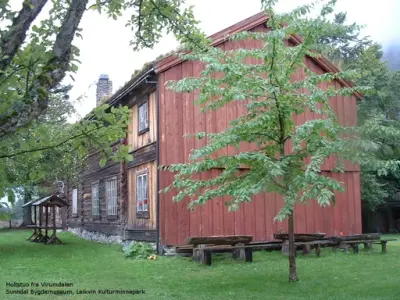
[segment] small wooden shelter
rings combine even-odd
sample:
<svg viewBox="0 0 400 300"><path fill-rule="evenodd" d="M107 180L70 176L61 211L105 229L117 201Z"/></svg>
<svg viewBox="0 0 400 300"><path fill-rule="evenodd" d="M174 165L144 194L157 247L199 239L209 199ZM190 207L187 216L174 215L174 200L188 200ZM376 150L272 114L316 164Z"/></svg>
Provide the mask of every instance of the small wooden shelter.
<svg viewBox="0 0 400 300"><path fill-rule="evenodd" d="M23 205L23 207L30 206L34 209L34 225L27 226L34 229L34 231L28 239L34 242L41 242L47 244L62 243L59 239L56 234L57 229L62 229L62 227L56 227L56 207L64 207L68 206L68 203L60 198L58 194L54 194L36 201L34 200L27 203ZM52 226L49 226L49 208L51 208L52 220ZM42 218L44 212L45 223L43 226L42 222ZM49 238L48 231L52 229L53 230L52 234ZM39 210L39 220L37 220L37 207ZM42 230L45 230L43 235Z"/></svg>

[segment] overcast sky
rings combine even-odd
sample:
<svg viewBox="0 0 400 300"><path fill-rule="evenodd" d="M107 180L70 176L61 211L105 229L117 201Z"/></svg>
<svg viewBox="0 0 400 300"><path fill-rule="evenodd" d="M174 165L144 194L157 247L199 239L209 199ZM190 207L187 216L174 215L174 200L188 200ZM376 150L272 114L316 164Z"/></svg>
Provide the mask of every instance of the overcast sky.
<svg viewBox="0 0 400 300"><path fill-rule="evenodd" d="M95 106L95 83L101 73L108 74L113 82L114 92L129 80L135 69L141 69L144 63L154 60L159 55L176 48L177 44L172 36L164 37L161 42L152 49L134 52L129 45L133 33L124 26L126 18L115 21L99 14L95 11L90 11L84 14L81 24L83 31L83 40L77 39L75 43L81 51L79 71L74 76L75 80L73 89L70 95L72 100L76 99L83 94L87 95L84 101L75 104L80 115L83 116ZM395 26L399 27L395 22L395 14L400 17L400 0L338 0L337 11L346 11L348 15L348 21L367 25L363 32L384 45L395 39ZM187 2L195 7L195 15L201 22L202 29L208 34L212 34L238 22L260 11L260 0L187 0ZM281 0L276 8L280 11L288 11L299 5L312 2L309 0ZM13 4L20 4L23 0L11 0ZM400 30L396 30L399 36Z"/></svg>

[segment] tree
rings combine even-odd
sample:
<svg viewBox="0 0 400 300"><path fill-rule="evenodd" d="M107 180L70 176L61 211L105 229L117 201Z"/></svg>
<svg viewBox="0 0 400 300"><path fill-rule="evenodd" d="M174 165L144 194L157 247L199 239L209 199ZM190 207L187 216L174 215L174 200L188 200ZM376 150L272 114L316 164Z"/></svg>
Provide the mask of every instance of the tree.
<svg viewBox="0 0 400 300"><path fill-rule="evenodd" d="M400 132L399 114L400 110L398 98L400 83L400 73L389 70L388 65L383 59L382 47L367 37L360 37L360 26L356 24L346 25L346 13L339 13L335 15L334 23L344 25L341 30L320 39L320 43L326 46L324 54L345 69L352 69L363 75L355 80L356 84L371 86L372 90L358 105L359 109L358 118L363 139L371 140L380 145L380 150L376 152L382 161L400 158L398 139ZM361 170L361 180L363 209L374 210L391 196L400 191L400 175L397 170L379 175L374 165L362 165Z"/></svg>
<svg viewBox="0 0 400 300"><path fill-rule="evenodd" d="M1 32L0 49L0 89L4 98L0 107L0 138L19 129L27 126L47 109L49 101L49 95L52 90L56 89L68 71L75 71L77 67L79 49L72 44L74 36L82 37L79 26L80 21L89 4L89 0L54 0L48 17L37 26L32 24L47 3L47 0L24 0L20 12L11 11L8 1L1 1L0 6L1 11L0 20L8 24L5 30ZM161 37L163 29L174 33L182 43L187 39L195 39L197 30L191 7L183 8L184 0L167 1L163 0L115 0L105 1L97 0L89 7L105 13L116 20L124 12L131 13L131 17L127 25L135 31L135 38L131 43L134 49L153 46Z"/></svg>
<svg viewBox="0 0 400 300"><path fill-rule="evenodd" d="M0 221L10 221L12 217L12 206L10 206L10 204L6 202L0 202Z"/></svg>
<svg viewBox="0 0 400 300"><path fill-rule="evenodd" d="M396 160L400 158L399 146L400 128L400 103L398 99L398 94L400 91L400 72L389 71L388 67L386 62L382 61L382 53L380 45L373 45L365 50L361 55L359 59L355 60L352 64L359 72L365 74L362 78L358 79L359 84L367 84L373 88L373 92L366 96L364 100L359 104L359 113L360 131L364 139L371 140L380 145L380 150L376 153L380 160L385 161ZM374 211L378 206L386 201L390 197L400 191L400 174L398 170L394 170L381 173L372 165L364 165L361 169L363 208Z"/></svg>
<svg viewBox="0 0 400 300"><path fill-rule="evenodd" d="M196 133L196 138L207 138L207 145L193 151L187 164L176 164L162 168L176 173L172 185L165 188L163 193L175 188L179 190L173 201L190 197L190 208L203 204L216 197L229 196L228 206L230 210L236 210L241 203L251 202L253 195L263 192L275 192L282 196L284 205L275 219L280 220L288 219L289 241L289 281L297 281L294 239L294 205L314 199L322 206L327 206L334 202L334 191L344 191L343 186L334 179L322 175L320 171L324 161L334 154L338 165L331 172L343 171L342 160L351 158L360 164L370 159L369 152L361 151L364 147L373 148L377 145L354 139L355 128L346 128L338 123L337 116L328 99L337 95L351 95L358 91L368 91L364 86L321 89L320 83L333 81L339 78L349 79L356 74L350 70L334 74L328 73L319 75L309 70L305 64L305 56L318 57L321 49L320 38L342 30L342 25L329 22L328 17L337 1L330 1L322 7L318 18L310 19L304 18L317 3L302 6L287 14L277 15L273 8L276 0L267 0L263 2L267 16L269 32L242 32L231 36L232 40L256 39L263 42L263 47L256 49L241 49L225 51L218 48L209 47L205 50L196 50L182 57L200 61L206 65L199 78L186 78L168 85L176 92L200 91L196 103L202 106L204 111L218 109L234 101L247 101L247 113L230 123L227 129L218 133ZM243 152L233 155L215 155L218 151L230 145L238 148L241 143L256 144L258 150ZM207 171L214 168L222 168L221 174L209 180L194 179L193 174ZM293 116L301 114L308 110L314 112L319 116L302 124L295 124ZM294 35L302 36L302 43L289 47L286 41ZM300 69L308 76L298 81L292 82L293 75ZM253 64L243 63L246 58L254 58L263 62ZM247 166L246 172L238 172L242 166ZM292 144L290 151L285 150L288 143Z"/></svg>
<svg viewBox="0 0 400 300"><path fill-rule="evenodd" d="M3 190L8 190L10 195L17 188L23 188L24 202L26 203L36 198L39 191L46 187L46 191L50 194L54 182L60 180L73 185L77 180L76 176L85 164L85 159L91 148L101 149L103 159L113 159L117 161L130 160L127 146L120 146L117 152L111 152L110 142L125 138L128 121L127 108L111 109L111 112L106 112L104 106L96 108L92 116L93 120L85 119L76 124L68 124L67 117L75 111L72 103L64 101L65 93L50 95L51 102L48 110L32 123L30 127L21 129L0 143L0 160L2 164L0 169L5 175L0 182L3 186ZM25 208L23 226L32 224L30 206Z"/></svg>
<svg viewBox="0 0 400 300"><path fill-rule="evenodd" d="M152 46L161 38L163 30L174 33L178 40L184 43L189 40L194 43L202 34L196 27L197 22L194 18L191 7L185 7L185 0L108 0L104 1L74 0L23 0L21 11L12 11L8 1L0 1L0 21L2 25L0 44L0 91L2 98L0 105L0 197L16 186L34 186L50 173L51 166L63 164L63 169L59 169L58 175L65 174L65 170L74 170L69 167L85 158L90 147L101 149L103 156L103 163L109 158L120 160L132 159L127 153L127 147L120 146L116 152L109 146L111 141L117 141L125 137L129 111L125 108L111 108L107 105L100 106L82 120L72 125L55 121L64 116L58 108L68 105L68 99L64 96L68 91L68 87L60 85L66 74L72 75L78 68L79 49L73 45L73 38L82 38L82 30L79 26L81 18L88 9L95 9L115 19L123 14L130 14L131 18L127 24L135 33L131 44L134 50ZM46 6L50 6L50 13L39 22L33 24ZM58 109L51 111L53 106Z"/></svg>
<svg viewBox="0 0 400 300"><path fill-rule="evenodd" d="M333 23L336 25L341 25L334 31L328 32L320 37L319 42L322 45L326 46L322 53L332 62L341 68L345 68L346 64L352 62L359 57L362 52L368 47L372 45L371 39L367 36L360 38L360 30L364 27L354 23L348 25L346 24L347 18L347 13L343 12L340 12L334 15Z"/></svg>

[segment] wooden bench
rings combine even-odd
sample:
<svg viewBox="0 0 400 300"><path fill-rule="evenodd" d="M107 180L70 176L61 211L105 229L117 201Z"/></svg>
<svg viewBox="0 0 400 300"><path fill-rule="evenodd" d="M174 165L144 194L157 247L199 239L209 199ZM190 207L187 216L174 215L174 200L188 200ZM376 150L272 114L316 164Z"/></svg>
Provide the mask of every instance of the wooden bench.
<svg viewBox="0 0 400 300"><path fill-rule="evenodd" d="M355 254L359 253L359 244L364 244L364 249L368 250L372 249L372 244L381 244L382 246L382 253L387 253L387 242L390 241L394 241L398 239L392 239L380 240L372 239L370 240L359 240L343 241L339 244L344 245L348 245L352 247L353 251Z"/></svg>
<svg viewBox="0 0 400 300"><path fill-rule="evenodd" d="M203 264L211 265L211 252L232 252L232 256L235 258L241 258L246 259L246 255L252 255L252 248L246 252L245 246L249 244L253 237L251 236L238 236L233 235L229 236L216 236L194 237L190 237L186 238L186 245L193 245L193 259ZM251 254L248 254L250 250Z"/></svg>
<svg viewBox="0 0 400 300"><path fill-rule="evenodd" d="M332 241L328 240L315 240L317 241L305 242L295 242L295 246L298 247L298 246L302 247L303 253L303 255L305 255L309 253L309 247L314 248L316 256L319 257L321 252L321 246L331 246L336 245L336 243Z"/></svg>
<svg viewBox="0 0 400 300"><path fill-rule="evenodd" d="M397 241L397 239L385 239L387 240L382 240L373 242L373 244L381 244L382 249L381 252L383 253L387 253L387 242L390 241Z"/></svg>
<svg viewBox="0 0 400 300"><path fill-rule="evenodd" d="M211 266L212 262L212 253L221 252L232 252L232 257L235 259L243 259L240 250L244 250L244 258L245 262L252 262L253 260L253 250L254 246L232 246L228 247L218 246L210 246L202 249L203 253L204 252L203 256L204 258L199 261L200 263L205 264L209 266Z"/></svg>

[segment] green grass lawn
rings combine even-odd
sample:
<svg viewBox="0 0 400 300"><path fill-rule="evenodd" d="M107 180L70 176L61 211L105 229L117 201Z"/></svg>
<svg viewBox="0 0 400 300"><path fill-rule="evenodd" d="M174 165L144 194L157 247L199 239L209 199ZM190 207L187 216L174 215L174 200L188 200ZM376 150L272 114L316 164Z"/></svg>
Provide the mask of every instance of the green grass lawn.
<svg viewBox="0 0 400 300"><path fill-rule="evenodd" d="M125 259L119 245L104 245L79 239L68 233L61 233L60 238L67 244L63 245L45 245L28 242L26 238L30 235L30 231L17 230L13 231L0 230L0 299L145 299L305 299L400 299L400 241L388 243L388 254L380 254L380 245L374 245L374 251L367 253L362 251L357 255L351 253L333 252L324 248L319 259L313 254L306 257L299 256L297 262L299 276L301 281L294 284L287 283L288 273L288 260L278 252L255 252L252 263L237 262L232 260L229 255L216 256L211 267L200 265L188 258L178 257L160 257L155 261ZM146 295L78 295L62 296L6 295L6 282L70 282L74 285L72 290L81 289L143 289Z"/></svg>

